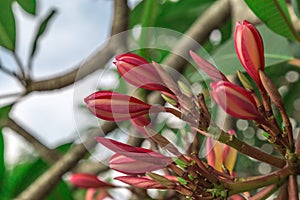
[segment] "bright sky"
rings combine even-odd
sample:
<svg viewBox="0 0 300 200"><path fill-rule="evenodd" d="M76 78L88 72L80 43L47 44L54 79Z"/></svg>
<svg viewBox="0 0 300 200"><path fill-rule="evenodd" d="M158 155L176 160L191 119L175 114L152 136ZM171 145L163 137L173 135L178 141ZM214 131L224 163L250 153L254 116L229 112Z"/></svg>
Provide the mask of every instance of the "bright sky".
<svg viewBox="0 0 300 200"><path fill-rule="evenodd" d="M38 20L45 16L51 8L55 8L59 11L52 20L47 33L41 39L39 45L39 50L33 63L34 71L33 69L35 79L57 75L73 67L84 60L92 52L103 43L109 35L113 6L113 0L53 0L51 1L39 1L38 10L38 17L34 18L26 13L16 4L14 6L15 15L17 19L17 50L23 62L26 63L30 47L30 43ZM73 108L73 86L66 89L42 93L32 93L15 106L11 116L27 128L35 136L48 146L53 147L64 142L77 137L75 126ZM26 147L21 143L22 139L7 129L4 130L6 141L10 141L6 144L6 154L9 160L14 159L17 151L30 151L30 148ZM20 91L20 87L16 81L0 72L0 95ZM0 47L0 58L2 63L12 69L16 68L9 52ZM4 105L6 101L0 100L0 106ZM138 1L134 0L129 2L132 5Z"/></svg>

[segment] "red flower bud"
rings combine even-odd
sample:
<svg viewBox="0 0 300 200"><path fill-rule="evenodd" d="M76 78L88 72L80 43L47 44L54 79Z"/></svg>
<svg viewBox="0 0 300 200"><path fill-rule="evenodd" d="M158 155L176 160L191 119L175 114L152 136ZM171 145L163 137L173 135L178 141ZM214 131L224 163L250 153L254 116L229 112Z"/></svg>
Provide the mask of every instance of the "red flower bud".
<svg viewBox="0 0 300 200"><path fill-rule="evenodd" d="M211 95L218 105L222 107L224 111L225 111L229 114L237 118L245 119L250 120L254 120L258 121L262 119L261 116L258 111L254 100L250 93L243 88L226 81L221 81L217 82L211 83L211 86L212 90Z"/></svg>
<svg viewBox="0 0 300 200"><path fill-rule="evenodd" d="M244 67L253 80L256 82L257 86L261 88L261 83L259 75L259 70L263 71L265 63L264 62L264 50L263 41L257 29L250 23L244 20L241 25L238 21L236 27L234 38L235 49L241 63Z"/></svg>
<svg viewBox="0 0 300 200"><path fill-rule="evenodd" d="M163 108L158 106L152 106L138 99L131 96L126 95L115 92L107 91L101 91L91 94L83 100L86 102L88 108L93 114L99 118L110 121L120 121L127 120L147 114L148 115L150 108L152 112L158 112L163 111Z"/></svg>
<svg viewBox="0 0 300 200"><path fill-rule="evenodd" d="M101 181L97 176L90 174L86 174L82 173L80 174L73 174L70 179L70 182L76 186L77 187L89 189L87 188L105 188L110 187L108 188L115 187L114 185Z"/></svg>
<svg viewBox="0 0 300 200"><path fill-rule="evenodd" d="M164 91L168 93L172 93L164 84L159 75L155 69L148 61L141 57L135 54L129 53L124 53L126 54L117 55L115 64L121 76L129 83L139 88L143 88L149 90L151 90Z"/></svg>
<svg viewBox="0 0 300 200"><path fill-rule="evenodd" d="M215 81L219 81L223 80L224 81L228 81L228 80L225 75L221 72L214 66L203 58L199 56L199 55L192 51L190 51L190 54L192 58L195 62L210 78Z"/></svg>

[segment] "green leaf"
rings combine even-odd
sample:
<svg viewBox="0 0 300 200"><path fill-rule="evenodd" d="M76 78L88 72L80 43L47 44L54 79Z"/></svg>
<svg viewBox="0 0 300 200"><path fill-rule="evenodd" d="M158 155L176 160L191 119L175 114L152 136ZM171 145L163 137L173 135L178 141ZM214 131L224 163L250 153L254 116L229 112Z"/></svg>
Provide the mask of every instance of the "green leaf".
<svg viewBox="0 0 300 200"><path fill-rule="evenodd" d="M1 121L3 121L7 120L9 113L12 107L11 105L7 105L9 106L5 106L1 108L0 109L0 191L2 194L3 187L4 189L6 173L5 161L4 152L5 154L4 144L5 146L4 141L2 129L3 128L1 125Z"/></svg>
<svg viewBox="0 0 300 200"><path fill-rule="evenodd" d="M12 199L22 192L25 189L37 178L47 169L47 164L40 159L35 160L27 161L26 162L19 164L13 168L11 172L10 171L9 176L6 181L6 196L8 196L10 200L11 199Z"/></svg>
<svg viewBox="0 0 300 200"><path fill-rule="evenodd" d="M11 51L13 51L15 50L16 30L15 19L12 10L12 4L13 0L0 0L0 46L1 46Z"/></svg>
<svg viewBox="0 0 300 200"><path fill-rule="evenodd" d="M291 21L291 19L286 5L285 0L258 0L260 1L254 0L245 0L245 1L254 13L273 31L285 37L295 41L295 40L299 40L299 36L295 30Z"/></svg>
<svg viewBox="0 0 300 200"><path fill-rule="evenodd" d="M70 149L73 144L72 142L70 143L66 143L55 148L55 150L57 150L59 152L64 154L65 153Z"/></svg>
<svg viewBox="0 0 300 200"><path fill-rule="evenodd" d="M300 18L300 0L292 0L292 5L295 13L298 18Z"/></svg>
<svg viewBox="0 0 300 200"><path fill-rule="evenodd" d="M151 26L157 27L161 27L170 29L181 32L185 32L190 26L199 16L204 11L215 1L213 0L190 0L188 1L184 0L180 0L176 2L168 1L164 1L154 0L159 2L160 5L156 8L155 12L156 14L155 21L151 22ZM144 13L145 3L146 5L147 1L142 1L130 12L130 28L132 28L138 24L142 24Z"/></svg>
<svg viewBox="0 0 300 200"><path fill-rule="evenodd" d="M37 158L39 159L28 160L15 166L10 172L5 180L6 181L5 188L5 193L0 195L5 199L13 199L17 196L35 181L39 177L49 169L49 165L42 160L43 159ZM61 199L72 200L72 192L68 186L65 182L61 181L47 197L46 200L52 200Z"/></svg>
<svg viewBox="0 0 300 200"><path fill-rule="evenodd" d="M71 191L69 186L67 185L65 181L61 181L47 197L46 200L57 200L61 199L66 200L73 200L73 198L72 191Z"/></svg>
<svg viewBox="0 0 300 200"><path fill-rule="evenodd" d="M37 31L34 39L33 42L31 53L30 54L29 63L28 65L30 70L32 67L32 61L36 52L37 47L40 37L44 34L47 29L46 29L49 22L55 14L56 12L55 8L54 10L53 8L41 22L39 26L38 31Z"/></svg>
<svg viewBox="0 0 300 200"><path fill-rule="evenodd" d="M289 43L286 39L272 32L265 26L259 26L258 29L262 36L264 42L265 50L265 59L266 67L274 65L280 63L285 62L293 58ZM218 68L226 75L235 74L238 70L245 71L240 62L235 52L233 38L231 38L212 55L213 60Z"/></svg>
<svg viewBox="0 0 300 200"><path fill-rule="evenodd" d="M6 120L8 117L10 111L12 107L12 105L6 105L8 106L1 107L0 110L0 122L2 120Z"/></svg>
<svg viewBox="0 0 300 200"><path fill-rule="evenodd" d="M17 0L18 4L27 12L33 15L37 14L36 13L36 0Z"/></svg>

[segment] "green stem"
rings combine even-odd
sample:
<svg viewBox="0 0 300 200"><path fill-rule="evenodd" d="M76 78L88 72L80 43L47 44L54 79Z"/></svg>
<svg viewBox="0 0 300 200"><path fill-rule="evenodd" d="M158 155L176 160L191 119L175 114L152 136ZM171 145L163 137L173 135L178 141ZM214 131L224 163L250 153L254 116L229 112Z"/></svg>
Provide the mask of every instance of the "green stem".
<svg viewBox="0 0 300 200"><path fill-rule="evenodd" d="M285 168L264 176L254 177L246 179L232 183L224 183L225 189L226 187L229 191L229 195L231 195L247 191L249 191L263 187L274 184L282 184L288 176L292 173L290 169L286 166Z"/></svg>

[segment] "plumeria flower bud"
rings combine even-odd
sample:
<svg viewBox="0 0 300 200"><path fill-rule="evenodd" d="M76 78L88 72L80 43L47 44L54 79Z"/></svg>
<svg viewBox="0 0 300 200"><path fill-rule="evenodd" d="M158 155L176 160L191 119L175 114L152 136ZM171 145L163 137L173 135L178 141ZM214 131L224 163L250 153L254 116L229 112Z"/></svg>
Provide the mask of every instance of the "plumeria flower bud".
<svg viewBox="0 0 300 200"><path fill-rule="evenodd" d="M121 177L116 177L115 179L123 182L136 187L146 189L168 189L168 187L163 185L160 183L146 176L139 177L133 176L119 176ZM167 178L176 183L175 178L176 180L176 177L166 176L164 177Z"/></svg>
<svg viewBox="0 0 300 200"><path fill-rule="evenodd" d="M158 73L155 69L148 61L141 57L135 54L130 53L127 53L116 56L116 61L114 64L116 65L119 72L122 77L129 83L140 88L151 90L164 91L168 93L172 93L165 85L161 79Z"/></svg>
<svg viewBox="0 0 300 200"><path fill-rule="evenodd" d="M114 140L101 137L96 137L96 141L100 143L111 150L119 154L132 159L153 164L158 165L162 168L172 163L173 162L172 158L163 155L157 152L147 149L139 147L134 147ZM132 162L132 160L127 160L128 162ZM116 157L118 158L122 159L120 157Z"/></svg>
<svg viewBox="0 0 300 200"><path fill-rule="evenodd" d="M263 41L257 29L250 23L244 20L241 25L238 21L236 27L234 38L234 43L236 52L241 63L251 77L256 83L259 88L261 88L261 83L259 75L259 70L263 71L264 69L265 64L264 57L264 48Z"/></svg>
<svg viewBox="0 0 300 200"><path fill-rule="evenodd" d="M151 112L160 112L164 110L163 107L150 105L134 97L110 91L100 91L92 94L85 98L84 100L88 108L93 114L99 118L110 121L122 121L127 120L147 114L151 108Z"/></svg>
<svg viewBox="0 0 300 200"><path fill-rule="evenodd" d="M249 120L253 120L258 121L262 120L262 117L258 111L254 98L252 97L250 93L243 88L226 81L221 81L217 82L211 83L211 86L212 90L211 95L218 105L222 107L224 111L233 116L237 118Z"/></svg>
<svg viewBox="0 0 300 200"><path fill-rule="evenodd" d="M223 159L223 164L229 171L231 174L233 171L233 170L237 156L237 150L225 144L223 144ZM231 135L237 136L236 135L235 131L231 129L227 132Z"/></svg>
<svg viewBox="0 0 300 200"><path fill-rule="evenodd" d="M237 151L227 145L214 140L210 137L208 137L206 143L206 148L207 156L206 154L207 163L214 168L219 171L222 172L222 166L226 166L224 167L229 170L230 173L232 173L235 163L237 155ZM235 135L234 129L227 132L232 135Z"/></svg>
<svg viewBox="0 0 300 200"><path fill-rule="evenodd" d="M112 196L110 195L106 189L94 189L92 188L87 190L85 200L95 200L95 199L97 200L112 199Z"/></svg>
<svg viewBox="0 0 300 200"><path fill-rule="evenodd" d="M88 189L89 188L110 188L115 187L115 186L109 183L102 181L96 176L91 174L80 173L78 174L73 174L70 179L70 182L77 187L82 188Z"/></svg>
<svg viewBox="0 0 300 200"><path fill-rule="evenodd" d="M190 53L190 54L192 58L195 62L210 78L215 81L219 81L223 80L224 81L228 81L228 80L225 75L221 72L214 66L203 58L191 50Z"/></svg>
<svg viewBox="0 0 300 200"><path fill-rule="evenodd" d="M246 90L250 92L254 92L254 88L253 88L251 83L248 79L242 72L238 70L237 73L237 75L241 83Z"/></svg>
<svg viewBox="0 0 300 200"><path fill-rule="evenodd" d="M127 174L143 174L147 172L154 171L166 167L163 163L161 164L157 164L150 162L146 162L138 160L121 155L117 153L110 158L109 165L109 167L114 170ZM158 158L153 158L156 159Z"/></svg>

